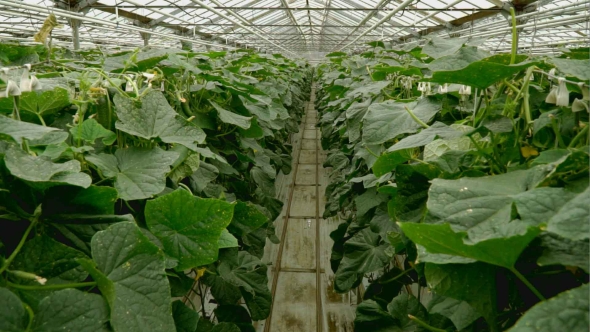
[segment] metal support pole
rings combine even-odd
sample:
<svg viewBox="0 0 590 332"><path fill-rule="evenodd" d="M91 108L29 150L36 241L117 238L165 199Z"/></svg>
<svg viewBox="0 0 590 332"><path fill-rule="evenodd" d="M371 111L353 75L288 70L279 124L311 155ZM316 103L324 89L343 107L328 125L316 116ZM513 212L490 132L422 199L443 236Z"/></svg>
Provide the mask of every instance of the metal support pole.
<svg viewBox="0 0 590 332"><path fill-rule="evenodd" d="M80 39L79 30L81 23L81 21L76 19L70 19L69 22L72 29L72 36L73 46L74 50L79 50L80 48Z"/></svg>
<svg viewBox="0 0 590 332"><path fill-rule="evenodd" d="M151 34L143 32L140 32L140 34L142 38L144 43L144 47L150 46L149 45L149 39L151 38Z"/></svg>

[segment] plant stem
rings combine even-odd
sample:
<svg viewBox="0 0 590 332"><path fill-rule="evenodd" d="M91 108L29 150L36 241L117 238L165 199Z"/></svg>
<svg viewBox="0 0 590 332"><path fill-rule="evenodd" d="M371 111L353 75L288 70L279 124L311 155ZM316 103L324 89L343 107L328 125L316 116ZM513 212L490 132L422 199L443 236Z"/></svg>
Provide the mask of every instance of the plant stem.
<svg viewBox="0 0 590 332"><path fill-rule="evenodd" d="M400 278L410 272L416 269L413 267L408 269L407 269L403 271L403 272L396 276L390 279L388 279L384 281L380 282L380 284L387 284L396 280Z"/></svg>
<svg viewBox="0 0 590 332"><path fill-rule="evenodd" d="M536 67L532 66L528 68L525 75L523 79L523 84L520 90L516 96L514 100L515 102L522 96L525 91L528 91L528 87L530 83L530 78L533 73L533 71L535 68Z"/></svg>
<svg viewBox="0 0 590 332"><path fill-rule="evenodd" d="M421 120L406 106L404 106L405 110L407 111L414 121L424 128L429 128L430 126Z"/></svg>
<svg viewBox="0 0 590 332"><path fill-rule="evenodd" d="M33 285L23 285L7 282L7 285L13 288L25 290L53 290L71 288L75 288L92 287L98 284L95 282L84 282L78 283L62 284L44 285L46 286L40 285L39 286Z"/></svg>
<svg viewBox="0 0 590 332"><path fill-rule="evenodd" d="M573 148L577 144L580 139L588 133L588 129L589 125L586 125L572 140L568 146L568 148Z"/></svg>
<svg viewBox="0 0 590 332"><path fill-rule="evenodd" d="M6 270L17 255L23 246L27 239L32 229L34 228L38 221L38 216L34 216L36 217L33 217L30 224L26 230L21 240L15 249L9 257L5 260L4 264L0 269L0 274L1 274Z"/></svg>
<svg viewBox="0 0 590 332"><path fill-rule="evenodd" d="M510 63L511 65L516 63L516 59L518 43L518 37L517 33L515 11L513 7L511 7L510 10L512 26L512 41L511 58Z"/></svg>
<svg viewBox="0 0 590 332"><path fill-rule="evenodd" d="M422 321L418 318L412 315L408 314L409 319L426 329L433 332L448 332L445 330L433 327Z"/></svg>
<svg viewBox="0 0 590 332"><path fill-rule="evenodd" d="M19 104L18 100L19 102L18 96L13 96L13 116L12 114L13 119L21 121L20 120Z"/></svg>
<svg viewBox="0 0 590 332"><path fill-rule="evenodd" d="M525 276L520 273L517 269L513 267L509 270L512 272L538 297L541 301L545 301L545 297L528 281Z"/></svg>
<svg viewBox="0 0 590 332"><path fill-rule="evenodd" d="M181 187L187 191L192 194L192 192L189 187L185 184L181 182L177 184L179 185L177 186Z"/></svg>
<svg viewBox="0 0 590 332"><path fill-rule="evenodd" d="M506 80L504 82L511 90L517 94L520 93L520 90Z"/></svg>
<svg viewBox="0 0 590 332"><path fill-rule="evenodd" d="M25 331L32 331L32 329L34 318L34 313L32 309L28 304L24 303L23 304L27 312L29 317L29 321L27 327Z"/></svg>

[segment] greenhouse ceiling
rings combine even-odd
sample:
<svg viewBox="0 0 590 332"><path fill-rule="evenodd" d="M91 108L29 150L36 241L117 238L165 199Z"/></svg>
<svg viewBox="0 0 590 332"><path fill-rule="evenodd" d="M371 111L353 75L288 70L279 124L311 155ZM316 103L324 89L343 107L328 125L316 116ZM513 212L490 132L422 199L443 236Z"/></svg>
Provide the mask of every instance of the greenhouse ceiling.
<svg viewBox="0 0 590 332"><path fill-rule="evenodd" d="M395 45L418 41L429 36L444 38L459 36L473 37L492 52L504 52L510 47L510 24L508 12L511 6L515 6L520 34L519 47L524 51L539 53L556 53L560 47L588 45L590 0L569 0L547 1L515 0L511 2L495 0L252 0L25 0L0 0L0 41L14 40L25 43L33 42L32 35L37 32L49 14L54 13L63 26L52 33L54 43L76 49L96 46L125 48L149 45L164 47L179 47L181 41L192 42L195 48L205 47L215 49L252 48L267 52L278 52L286 55L316 58L333 51L353 51L365 47L367 42L379 40Z"/></svg>

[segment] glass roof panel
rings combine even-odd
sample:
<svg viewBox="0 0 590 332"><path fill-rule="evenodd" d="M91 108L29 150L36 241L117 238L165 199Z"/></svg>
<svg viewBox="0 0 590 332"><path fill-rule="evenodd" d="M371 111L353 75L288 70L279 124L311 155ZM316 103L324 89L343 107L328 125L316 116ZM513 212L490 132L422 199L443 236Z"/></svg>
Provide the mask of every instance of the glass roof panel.
<svg viewBox="0 0 590 332"><path fill-rule="evenodd" d="M68 0L2 0L0 7L0 38L32 42L32 37L50 12L54 12L64 27L54 32L60 43L71 43L73 30L69 27L68 18L81 19L80 37L84 47L92 47L93 43L105 46L143 46L143 41L139 32L152 33L149 44L177 46L181 39L194 41L196 47L200 44L221 47L243 44L293 56L300 52L325 52L362 46L368 40L384 39L397 45L430 37L450 38L450 34L475 38L486 38L485 47L493 51L503 51L510 43L509 28L501 0L279 0ZM571 44L588 44L588 0L539 0L518 11L521 36L520 47L529 48L537 44L545 48Z"/></svg>

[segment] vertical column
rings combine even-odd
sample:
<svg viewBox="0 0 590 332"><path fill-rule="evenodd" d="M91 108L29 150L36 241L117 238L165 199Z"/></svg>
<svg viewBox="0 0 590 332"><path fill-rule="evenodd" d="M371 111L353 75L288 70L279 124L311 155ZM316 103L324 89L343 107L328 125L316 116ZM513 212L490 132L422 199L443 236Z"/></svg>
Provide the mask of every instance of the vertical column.
<svg viewBox="0 0 590 332"><path fill-rule="evenodd" d="M73 46L74 50L79 50L80 48L80 43L79 30L81 23L81 21L77 19L70 19L69 22L72 29L72 36Z"/></svg>
<svg viewBox="0 0 590 332"><path fill-rule="evenodd" d="M142 38L144 43L144 47L150 46L149 45L149 39L151 38L151 34L147 33L140 32L140 34Z"/></svg>

